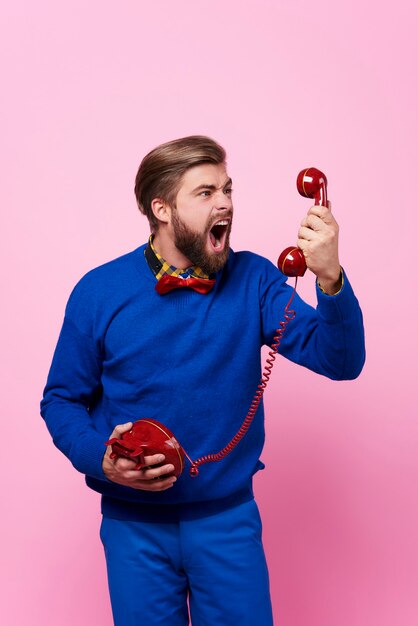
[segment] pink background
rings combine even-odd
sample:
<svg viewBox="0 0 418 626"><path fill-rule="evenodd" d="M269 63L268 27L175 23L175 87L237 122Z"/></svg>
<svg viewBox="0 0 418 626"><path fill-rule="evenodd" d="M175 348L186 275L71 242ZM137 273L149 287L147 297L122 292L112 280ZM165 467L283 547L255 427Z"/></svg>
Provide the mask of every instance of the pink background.
<svg viewBox="0 0 418 626"><path fill-rule="evenodd" d="M416 221L411 216L416 199L417 156L416 11L413 0L393 3L354 0L232 1L209 0L104 1L13 0L2 5L0 41L2 88L2 287L3 425L2 602L2 623L12 626L112 624L102 550L99 540L99 496L85 488L83 478L53 446L37 409L70 289L85 271L146 241L147 221L136 212L132 182L142 155L160 142L197 132L211 135L227 147L235 192L234 248L255 250L275 261L280 250L295 241L298 225L310 204L295 192L296 173L304 166L315 165L327 173L333 209L341 228L341 259L361 301L367 333L368 360L362 376L354 382L333 383L280 359L267 394L267 443L263 457L268 469L257 477L256 490L262 514L276 620L280 626L415 626L418 622L418 508L417 504L418 444L416 381L416 281L411 250L416 241ZM299 292L314 303L313 275L305 277Z"/></svg>

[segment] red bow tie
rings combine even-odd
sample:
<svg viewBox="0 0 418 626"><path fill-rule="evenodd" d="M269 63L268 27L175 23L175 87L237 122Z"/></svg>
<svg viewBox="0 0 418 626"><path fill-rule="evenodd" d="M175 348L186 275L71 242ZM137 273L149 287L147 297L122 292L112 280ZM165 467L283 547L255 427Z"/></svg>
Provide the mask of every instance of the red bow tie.
<svg viewBox="0 0 418 626"><path fill-rule="evenodd" d="M160 278L155 287L157 292L162 295L167 293L175 289L187 287L192 289L200 293L205 294L209 292L213 287L215 283L215 279L205 279L190 277L184 279L166 274Z"/></svg>

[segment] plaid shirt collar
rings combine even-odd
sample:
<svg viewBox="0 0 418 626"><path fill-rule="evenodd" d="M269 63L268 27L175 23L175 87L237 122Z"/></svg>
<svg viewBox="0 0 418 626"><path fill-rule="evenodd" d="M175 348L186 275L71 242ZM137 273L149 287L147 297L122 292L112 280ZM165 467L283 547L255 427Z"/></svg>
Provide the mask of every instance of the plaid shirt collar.
<svg viewBox="0 0 418 626"><path fill-rule="evenodd" d="M209 279L214 277L214 275L209 275L203 271L199 266L190 266L189 268L183 269L176 268L168 264L155 249L153 245L153 235L151 234L146 248L144 252L148 265L158 281L165 274L177 277L184 278L192 277L204 279Z"/></svg>

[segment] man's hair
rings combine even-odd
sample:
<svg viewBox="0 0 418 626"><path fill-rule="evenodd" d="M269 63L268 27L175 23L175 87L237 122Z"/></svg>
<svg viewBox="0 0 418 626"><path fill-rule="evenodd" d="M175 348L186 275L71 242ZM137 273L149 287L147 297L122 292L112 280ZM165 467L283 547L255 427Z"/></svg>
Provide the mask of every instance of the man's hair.
<svg viewBox="0 0 418 626"><path fill-rule="evenodd" d="M226 163L226 152L221 146L209 137L196 135L178 139L158 146L145 156L141 163L135 179L135 194L138 206L141 212L147 216L152 231L156 231L158 227L158 220L153 213L151 205L153 199L158 198L175 208L175 200L181 185L182 177L188 169L205 163L218 164Z"/></svg>

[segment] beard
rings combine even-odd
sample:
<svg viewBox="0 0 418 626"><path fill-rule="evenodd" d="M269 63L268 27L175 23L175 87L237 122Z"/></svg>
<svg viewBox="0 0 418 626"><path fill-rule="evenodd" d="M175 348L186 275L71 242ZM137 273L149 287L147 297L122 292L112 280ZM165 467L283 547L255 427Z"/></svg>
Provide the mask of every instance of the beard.
<svg viewBox="0 0 418 626"><path fill-rule="evenodd" d="M225 237L224 249L218 253L208 253L207 246L210 231L216 221L219 221L220 217L218 216L214 219L209 220L205 228L203 233L198 233L188 228L179 218L176 210L174 209L172 215L172 221L175 246L195 265L201 268L205 273L210 274L216 273L222 269L228 260L230 248L229 245L230 234L232 225L232 214L224 216L231 219L228 225Z"/></svg>

